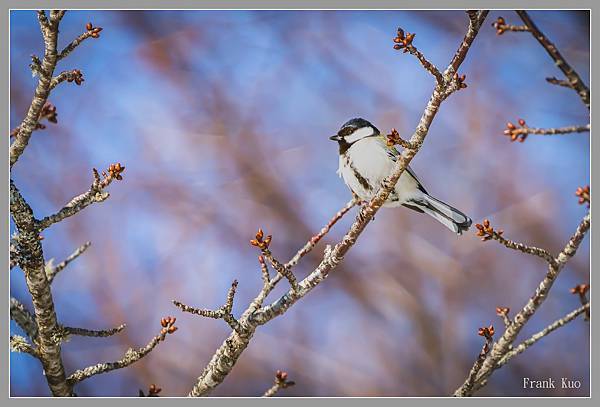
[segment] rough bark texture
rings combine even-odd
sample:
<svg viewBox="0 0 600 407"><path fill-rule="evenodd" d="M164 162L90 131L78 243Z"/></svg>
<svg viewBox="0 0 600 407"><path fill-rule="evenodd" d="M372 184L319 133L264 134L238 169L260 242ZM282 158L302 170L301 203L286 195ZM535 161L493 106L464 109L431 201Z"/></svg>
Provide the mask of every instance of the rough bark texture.
<svg viewBox="0 0 600 407"><path fill-rule="evenodd" d="M24 119L20 125L14 141L10 147L10 169L14 165L27 146L32 133L36 129L42 109L48 98L53 74L58 59L57 48L58 25L63 15L52 14L49 22L44 13L39 11L38 15L45 45L44 57L38 70L38 83L36 87L33 99Z"/></svg>
<svg viewBox="0 0 600 407"><path fill-rule="evenodd" d="M502 237L502 232L495 232L489 225L489 221L484 221L484 225L476 225L483 240L496 240L508 248L544 259L548 264L548 271L532 296L511 321L507 314L509 309L497 311L504 321L505 330L481 363L481 354L471 369L465 382L454 392L454 396L471 396L478 390L487 384L489 378L495 370L506 364L511 358L521 353L540 339L566 324L582 314L588 315L590 307L584 294L580 295L583 306L551 324L546 328L514 348L514 343L523 328L547 298L554 283L567 263L574 255L590 228L591 218L589 210L561 252L554 256L546 250L511 241ZM552 58L569 81L565 81L554 78L547 78L548 82L574 89L589 110L590 102L589 88L584 84L579 76L566 61L555 46L538 28L525 11L516 11L527 28ZM590 125L550 129L533 129L525 127L518 129L509 123L509 131L521 132L525 134L563 134L573 132L585 132L590 130ZM580 203L589 203L589 189L586 198L580 195Z"/></svg>
<svg viewBox="0 0 600 407"><path fill-rule="evenodd" d="M71 216L93 203L105 200L109 195L103 190L115 179L120 180L125 167L119 163L111 165L101 176L93 169L94 181L88 191L74 198L58 212L41 220L37 220L31 208L11 178L10 187L10 212L17 230L10 243L10 269L17 265L23 270L34 309L33 315L15 299L11 299L11 317L27 334L33 343L28 343L26 339L17 335L11 336L11 347L13 351L25 352L40 360L47 383L54 396L72 396L74 384L93 375L127 366L148 354L168 334L175 333L174 318L164 325L160 335L156 337L144 348L129 351L122 360L110 363L102 363L77 371L67 379L61 356L61 342L70 335L78 335L100 337L110 336L121 331L124 325L108 330L91 330L83 328L62 327L58 322L51 290L51 283L55 276L89 247L89 242L80 247L64 261L55 266L51 262L45 263L40 234L42 230ZM22 123L10 135L15 138L10 147L10 171L26 148L33 131L40 127L39 122L42 113L56 116L55 106L46 103L51 90L65 80L73 79L78 85L83 79L69 76L81 76L79 70L53 77L57 60L65 57L87 38L98 38L101 27L90 28L91 22L86 25L87 32L81 35L58 54L56 49L60 21L66 12L61 10L51 10L49 18L43 10L37 12L45 46L43 61L33 55L31 68L38 81L33 99ZM46 118L51 121L56 119Z"/></svg>
<svg viewBox="0 0 600 407"><path fill-rule="evenodd" d="M27 286L32 298L34 309L35 318L37 322L39 333L39 356L43 366L46 379L53 395L58 396L71 396L71 388L67 385L64 367L62 362L60 340L57 340L58 324L49 283L47 279L41 242L32 210L23 198L11 179L10 188L10 210L19 234L17 241L21 268L24 272Z"/></svg>
<svg viewBox="0 0 600 407"><path fill-rule="evenodd" d="M577 229L564 248L548 265L548 271L545 277L538 286L534 294L517 314L506 329L501 337L494 345L490 353L478 371L475 381L470 384L468 380L454 392L454 396L470 396L481 387L483 387L493 372L504 364L499 362L512 350L513 344L521 330L529 320L536 312L545 300L558 276L570 258L574 256L578 248L590 227L591 218L589 212L582 220Z"/></svg>
<svg viewBox="0 0 600 407"><path fill-rule="evenodd" d="M239 319L243 334L233 331L215 353L189 394L191 396L205 396L220 384L231 371L240 356L247 347L256 328L268 322L277 316L282 314L328 276L331 271L335 269L386 200L394 186L422 145L431 124L443 101L461 87L454 75L462 63L488 12L479 12L469 12L469 24L466 35L443 74L443 82L437 84L416 129L409 142L412 148L405 149L397 161L394 170L383 182L376 196L367 204L362 207L355 221L340 242L332 248L327 247L323 259L314 271L299 283L297 290L291 289L284 295L271 304L262 308L257 307L264 299L270 290L266 288Z"/></svg>

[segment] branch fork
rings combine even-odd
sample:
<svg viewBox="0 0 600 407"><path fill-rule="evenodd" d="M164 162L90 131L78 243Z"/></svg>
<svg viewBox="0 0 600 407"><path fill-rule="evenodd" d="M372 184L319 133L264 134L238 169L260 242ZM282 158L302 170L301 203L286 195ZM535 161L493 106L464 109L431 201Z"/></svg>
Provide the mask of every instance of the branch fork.
<svg viewBox="0 0 600 407"><path fill-rule="evenodd" d="M222 319L236 332L241 335L245 333L244 330L238 320L232 315L233 302L237 287L239 281L234 280L231 287L228 291L225 303L219 308L215 310L194 308L176 300L172 300L172 303L183 311L209 318L218 319Z"/></svg>

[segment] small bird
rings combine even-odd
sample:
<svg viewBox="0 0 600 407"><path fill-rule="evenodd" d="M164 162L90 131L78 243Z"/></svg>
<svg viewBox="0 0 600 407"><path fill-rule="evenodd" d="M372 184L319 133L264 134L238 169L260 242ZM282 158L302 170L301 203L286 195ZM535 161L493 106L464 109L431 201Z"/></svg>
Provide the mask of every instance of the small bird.
<svg viewBox="0 0 600 407"><path fill-rule="evenodd" d="M378 190L382 180L390 174L400 154L394 147L388 146L386 137L381 135L378 129L367 120L360 118L348 120L335 135L329 138L339 143L339 168L337 172L354 194L361 200L370 200ZM428 214L448 228L459 235L470 227L472 220L462 212L443 202L429 195L411 168L407 166L383 206L388 207L397 207L401 205L419 212Z"/></svg>

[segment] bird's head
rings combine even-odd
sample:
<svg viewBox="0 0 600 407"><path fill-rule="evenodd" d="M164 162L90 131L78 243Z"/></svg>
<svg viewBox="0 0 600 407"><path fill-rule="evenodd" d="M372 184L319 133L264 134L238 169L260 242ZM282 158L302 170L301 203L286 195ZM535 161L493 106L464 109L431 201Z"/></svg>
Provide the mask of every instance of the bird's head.
<svg viewBox="0 0 600 407"><path fill-rule="evenodd" d="M337 141L340 145L345 145L349 146L364 138L369 137L378 136L380 133L378 129L367 120L360 118L355 118L344 123L338 132L334 135L330 137L330 140Z"/></svg>

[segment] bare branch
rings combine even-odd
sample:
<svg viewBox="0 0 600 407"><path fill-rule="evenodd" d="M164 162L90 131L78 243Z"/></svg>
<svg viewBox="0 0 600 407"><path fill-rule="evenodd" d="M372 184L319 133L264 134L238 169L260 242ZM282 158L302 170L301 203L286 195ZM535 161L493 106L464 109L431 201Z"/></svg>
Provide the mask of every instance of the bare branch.
<svg viewBox="0 0 600 407"><path fill-rule="evenodd" d="M100 33L103 28L101 27L94 27L91 23L87 23L86 27L86 31L73 40L73 41L62 50L58 56L59 61L67 56L77 47L85 40L89 38L99 38Z"/></svg>
<svg viewBox="0 0 600 407"><path fill-rule="evenodd" d="M541 339L557 329L572 321L580 315L588 312L591 304L587 303L549 325L541 331L533 335L514 348L503 356L496 366L501 367L507 363L512 358L520 354Z"/></svg>
<svg viewBox="0 0 600 407"><path fill-rule="evenodd" d="M163 327L160 334L152 338L150 342L145 346L135 350L131 348L127 350L123 358L117 361L100 363L76 371L67 378L68 385L72 387L76 384L92 376L108 372L126 367L138 361L147 355L161 342L165 340L167 334L172 334L177 330L174 325L174 318L172 322Z"/></svg>
<svg viewBox="0 0 600 407"><path fill-rule="evenodd" d="M64 332L68 335L74 335L90 337L108 337L119 333L125 329L126 324L122 324L116 327L106 330L91 330L83 328L69 327L63 327Z"/></svg>
<svg viewBox="0 0 600 407"><path fill-rule="evenodd" d="M479 354L474 364L469 373L464 385L460 388L460 392L455 393L454 396L459 397L463 396L471 392L475 383L475 380L490 350L493 343L494 328L490 324L490 327L479 328L479 335L484 337L485 341Z"/></svg>
<svg viewBox="0 0 600 407"><path fill-rule="evenodd" d="M523 119L519 119L518 123L520 127L518 127L509 121L505 130L504 131L504 135L510 137L511 141L517 141L522 142L526 140L527 136L531 134L538 135L553 135L575 133L589 132L591 128L590 124L584 125L568 126L556 128L534 128L528 127Z"/></svg>
<svg viewBox="0 0 600 407"><path fill-rule="evenodd" d="M556 257L553 262L549 262L548 271L543 279L539 284L535 292L526 304L517 314L496 343L481 367L474 383L470 389L465 388L466 382L457 390L454 395L468 396L483 386L494 371L500 367L499 362L505 355L513 350L512 345L521 330L529 320L537 311L547 297L556 279L570 258L574 256L590 227L591 218L589 211L579 225L577 229L563 249Z"/></svg>
<svg viewBox="0 0 600 407"><path fill-rule="evenodd" d="M394 39L394 49L403 51L403 53L409 53L415 56L426 70L433 75L439 85L444 85L444 78L441 72L432 63L428 61L422 53L412 44L415 34L407 33L406 34L402 28L398 28L397 35Z"/></svg>
<svg viewBox="0 0 600 407"><path fill-rule="evenodd" d="M74 82L78 85L81 85L85 81L82 72L78 69L74 69L69 71L64 71L59 74L51 79L50 90L54 89L57 85L65 81L69 82Z"/></svg>
<svg viewBox="0 0 600 407"><path fill-rule="evenodd" d="M93 168L94 180L89 190L84 193L77 196L72 199L57 213L46 217L37 222L37 228L41 231L56 223L76 214L90 205L97 202L102 202L109 197L109 193L103 190L115 179L122 180L121 172L126 168L119 163L110 165L108 173L104 172L102 180L96 169Z"/></svg>
<svg viewBox="0 0 600 407"><path fill-rule="evenodd" d="M34 317L25 306L25 305L13 297L11 297L10 302L10 318L22 329L33 342L37 341L39 332L37 324Z"/></svg>
<svg viewBox="0 0 600 407"><path fill-rule="evenodd" d="M24 272L27 286L31 296L39 333L38 348L40 359L44 368L45 376L51 391L56 396L71 396L71 390L66 381L61 355L60 341L56 341L55 335L59 330L52 295L45 271L45 265L43 252L35 219L32 210L11 179L10 186L10 212L19 233L18 242L18 248L20 256L20 266Z"/></svg>
<svg viewBox="0 0 600 407"><path fill-rule="evenodd" d="M546 80L548 83L553 84L559 86L565 87L573 89L573 85L567 80L561 80L555 77L547 77Z"/></svg>
<svg viewBox="0 0 600 407"><path fill-rule="evenodd" d="M496 21L491 24L496 30L497 35L503 35L506 31L519 32L528 32L531 30L526 26L520 26L507 24L504 18L500 16Z"/></svg>
<svg viewBox="0 0 600 407"><path fill-rule="evenodd" d="M488 219L484 219L483 224L477 224L475 225L478 230L477 235L482 237L482 241L495 240L508 248L539 257L543 259L553 266L556 262L555 258L547 251L543 249L519 243L506 239L502 236L504 231L500 229L497 231L492 228Z"/></svg>
<svg viewBox="0 0 600 407"><path fill-rule="evenodd" d="M274 258L270 250L266 249L262 251L263 255L271 264L273 268L277 273L281 275L287 279L291 287L294 292L298 292L299 289L297 280L295 276L292 271L291 267L284 265Z"/></svg>
<svg viewBox="0 0 600 407"><path fill-rule="evenodd" d="M310 238L306 244L286 263L286 267L293 267L297 265L300 259L311 251L319 242L330 230L346 213L356 205L357 201L356 199L352 199L330 219L330 220L317 234Z"/></svg>
<svg viewBox="0 0 600 407"><path fill-rule="evenodd" d="M34 357L39 359L39 352L28 342L26 338L18 335L10 335L10 352L16 352L27 353Z"/></svg>
<svg viewBox="0 0 600 407"><path fill-rule="evenodd" d="M38 81L33 98L25 117L19 126L19 131L15 136L13 142L10 147L10 169L14 165L27 146L32 133L37 127L40 115L50 93L50 86L51 80L57 61L57 55L58 19L56 23L48 21L46 13L42 10L38 12L38 18L44 39L44 58L36 68L38 74Z"/></svg>
<svg viewBox="0 0 600 407"><path fill-rule="evenodd" d="M49 283L52 283L57 274L65 268L74 260L84 253L91 244L92 243L88 241L78 248L70 255L64 260L60 263L55 266L53 264L53 259L47 262L45 266L45 270L47 277Z"/></svg>
<svg viewBox="0 0 600 407"><path fill-rule="evenodd" d="M487 11L469 13L469 26L466 34L444 74L447 78L443 85L437 84L417 127L410 140L411 145L415 148L403 150L399 157L392 172L382 183L374 198L362 207L357 218L341 241L333 248L327 246L322 261L313 272L298 284L298 290L292 289L270 305L256 310L255 306L268 290L264 288L259 296L242 315L239 322L244 328L241 333L234 330L215 353L190 392L189 396L201 396L206 395L224 380L248 345L251 337L257 327L266 323L275 317L282 314L323 280L334 270L357 240L375 214L387 199L398 180L422 145L431 124L443 101L454 92L461 88L461 83L455 74L462 63L486 16ZM270 236L265 239L256 237L251 243L263 250L268 248Z"/></svg>
<svg viewBox="0 0 600 407"><path fill-rule="evenodd" d="M263 397L271 397L275 396L280 389L284 389L291 386L295 385L295 381L288 381L287 379L288 375L287 372L277 370L273 386L268 389L263 395Z"/></svg>
<svg viewBox="0 0 600 407"><path fill-rule="evenodd" d="M578 74L568 63L561 54L557 48L544 33L543 34L531 19L526 11L522 10L518 10L517 13L526 26L528 27L531 33L542 46L554 61L556 66L564 73L572 87L578 94L583 102L589 110L590 108L590 91L586 84L582 80Z"/></svg>
<svg viewBox="0 0 600 407"><path fill-rule="evenodd" d="M243 332L240 324L232 314L233 302L236 289L238 284L237 280L234 280L228 292L225 304L216 310L194 308L175 300L172 301L174 305L181 309L183 312L187 312L205 317L216 319L222 319L229 324L232 329L237 332Z"/></svg>

